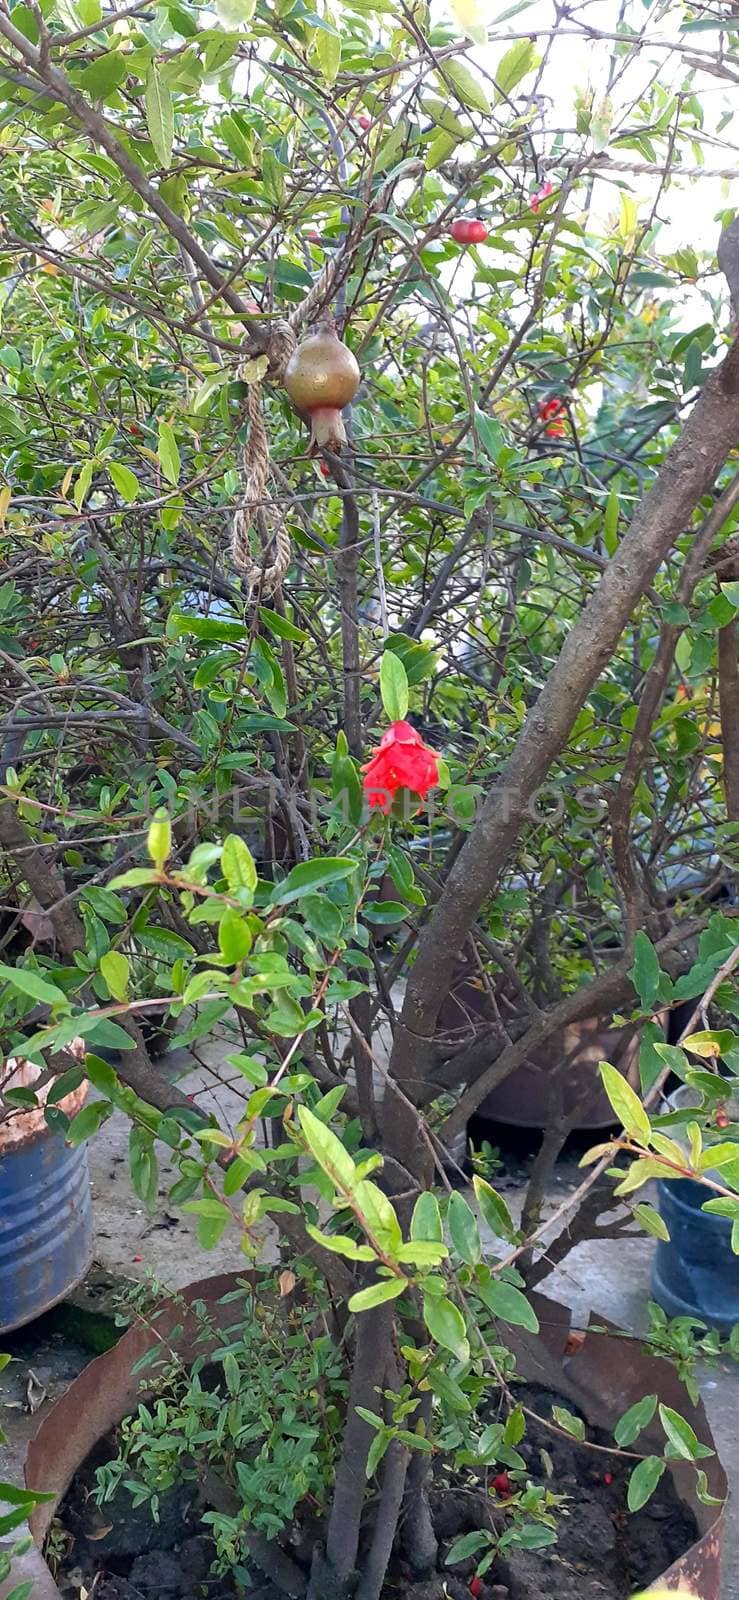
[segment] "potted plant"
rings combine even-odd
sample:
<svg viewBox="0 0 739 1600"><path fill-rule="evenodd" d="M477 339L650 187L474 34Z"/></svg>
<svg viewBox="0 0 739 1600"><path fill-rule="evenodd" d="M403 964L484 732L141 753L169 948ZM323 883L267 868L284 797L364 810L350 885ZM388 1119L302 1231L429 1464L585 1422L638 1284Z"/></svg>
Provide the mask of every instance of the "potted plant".
<svg viewBox="0 0 739 1600"><path fill-rule="evenodd" d="M571 130L540 115L560 71L546 28L520 39L455 5L441 32L422 4L406 15L347 2L319 16L220 0L207 25L187 1L148 16L95 11L0 9L3 141L0 553L0 841L15 908L48 919L47 937L0 968L3 1055L22 1054L50 1082L77 1068L69 1047L79 1037L95 1098L74 1118L52 1101L43 1115L73 1154L115 1109L130 1118L130 1173L137 1204L156 1203L161 1147L178 1168L169 1203L185 1209L205 1250L227 1232L250 1272L276 1230L284 1285L336 1321L348 1393L314 1541L298 1562L311 1600L377 1600L389 1582L484 1589L509 1547L556 1536L557 1490L533 1473L510 1381L516 1328L535 1336L534 1284L584 1236L663 1226L639 1191L645 1177L706 1178L697 1144L676 1157L655 1107L671 1062L662 1016L682 1002L735 1013L735 925L728 897L736 869L739 569L730 528L737 501L736 225L720 214L721 249L669 248L651 221L680 190L682 150L697 143L713 163L721 133L702 129L703 87L735 113L720 32L671 110L642 61L652 41L614 41L611 97L579 96ZM528 1062L545 1069L548 1111L520 1219L481 1173L471 1195L450 1195L440 1171L470 1117ZM639 1049L637 1086L612 1061L602 1080L616 1128L554 1221L544 1215L553 1163L583 1110L573 1064L592 1019ZM234 1127L199 1112L152 1061L141 1026L163 1008L195 1055L217 1035L245 1108ZM705 1446L678 1404L660 1403L627 1445L626 1511L654 1491L678 1452L700 1502ZM430 1508L437 1460L465 1472L471 1453L486 1482L468 1571L446 1575ZM482 985L489 1013L452 1032L441 1016L460 966ZM620 185L624 145L639 167L638 205L624 185L612 217L592 202L604 171ZM655 49L685 53L682 11L668 7ZM697 328L685 330L685 280L704 298ZM738 1191L722 1167L714 1194L735 1219ZM275 1533L276 1559L295 1556L287 1523ZM711 1123L710 1095L698 1107L701 1139ZM612 1169L626 1210L613 1220ZM590 23L567 21L589 48Z"/></svg>

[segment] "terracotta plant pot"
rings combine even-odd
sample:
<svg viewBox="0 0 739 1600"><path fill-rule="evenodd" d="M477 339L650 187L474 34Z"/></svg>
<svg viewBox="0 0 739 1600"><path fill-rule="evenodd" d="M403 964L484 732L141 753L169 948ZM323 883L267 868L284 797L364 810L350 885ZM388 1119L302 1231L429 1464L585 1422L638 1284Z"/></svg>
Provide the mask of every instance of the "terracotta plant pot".
<svg viewBox="0 0 739 1600"><path fill-rule="evenodd" d="M644 1354L638 1342L589 1333L570 1339L570 1313L559 1303L534 1295L542 1331L537 1337L516 1329L508 1330L522 1378L557 1391L581 1409L592 1424L610 1429L621 1414L644 1394L654 1392L686 1416L701 1440L713 1446L703 1407L691 1407L671 1364ZM126 1333L115 1347L93 1361L46 1416L27 1453L26 1480L29 1488L54 1493L54 1500L37 1508L30 1522L37 1547L15 1565L13 1580L0 1589L0 1600L24 1577L34 1580L33 1600L60 1600L60 1595L40 1551L58 1504L91 1448L143 1398L142 1380L131 1371L154 1339L146 1330L135 1328ZM653 1584L657 1587L691 1592L699 1600L719 1600L720 1559L724 1511L702 1505L693 1494L694 1473L688 1462L677 1461L670 1466L678 1493L695 1515L701 1538ZM220 1298L238 1285L238 1274L209 1278L182 1292L187 1302L204 1301L213 1320L233 1318L233 1306L219 1307ZM183 1330L176 1344L186 1360L194 1354L195 1323L172 1306L156 1324L161 1336L179 1320ZM725 1495L727 1479L716 1456L704 1462L712 1494ZM646 1430L640 1442L661 1452L660 1434Z"/></svg>

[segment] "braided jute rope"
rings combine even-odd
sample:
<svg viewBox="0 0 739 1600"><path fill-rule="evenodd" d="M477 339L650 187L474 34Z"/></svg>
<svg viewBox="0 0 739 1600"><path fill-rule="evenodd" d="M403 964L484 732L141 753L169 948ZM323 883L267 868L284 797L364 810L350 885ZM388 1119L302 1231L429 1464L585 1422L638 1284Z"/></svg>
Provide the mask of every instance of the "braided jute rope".
<svg viewBox="0 0 739 1600"><path fill-rule="evenodd" d="M243 486L242 501L233 514L231 533L231 553L234 566L242 576L250 598L254 589L265 599L278 589L290 565L292 550L291 540L284 516L272 497L269 484L271 461L269 443L263 416L262 381L249 381L248 373L250 357L239 363L238 376L248 383L246 407L248 430L242 456ZM268 349L269 365L264 377L272 382L282 384L287 365L297 345L297 330L328 297L337 275L337 263L329 260L305 298L291 313L288 320L277 322L271 330ZM249 534L255 526L264 552L261 562L255 559ZM271 561L266 563L270 546L273 552Z"/></svg>

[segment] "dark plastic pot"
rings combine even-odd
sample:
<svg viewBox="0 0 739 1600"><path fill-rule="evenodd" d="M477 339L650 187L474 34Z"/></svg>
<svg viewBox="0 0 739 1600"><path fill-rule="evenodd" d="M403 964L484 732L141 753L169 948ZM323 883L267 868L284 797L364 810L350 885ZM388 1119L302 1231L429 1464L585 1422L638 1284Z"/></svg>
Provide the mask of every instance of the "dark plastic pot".
<svg viewBox="0 0 739 1600"><path fill-rule="evenodd" d="M86 1144L69 1149L63 1138L50 1132L41 1109L21 1113L0 1125L0 1334L28 1323L59 1301L85 1276L92 1258L92 1209ZM88 1088L85 1084L61 1103L70 1118L82 1108ZM31 1085L38 1070L24 1065L11 1081Z"/></svg>
<svg viewBox="0 0 739 1600"><path fill-rule="evenodd" d="M544 1129L551 1120L550 1086L552 1070L565 1061L568 1067L562 1082L563 1108L568 1119L576 1114L575 1129L598 1131L614 1125L614 1115L597 1068L603 1059L617 1065L636 1090L638 1084L639 1032L609 1026L609 1018L591 1017L572 1024L551 1037L539 1050L533 1050L528 1062L513 1071L479 1106L479 1115L519 1128ZM491 1023L495 1017L486 994L473 982L464 977L456 983L442 1005L439 1018L442 1029L453 1032L481 1022Z"/></svg>
<svg viewBox="0 0 739 1600"><path fill-rule="evenodd" d="M653 1267L652 1282L654 1297L669 1316L690 1315L727 1334L739 1320L739 1258L731 1249L731 1220L699 1209L710 1193L703 1184L687 1179L658 1183L660 1212L670 1233L670 1241L658 1241Z"/></svg>

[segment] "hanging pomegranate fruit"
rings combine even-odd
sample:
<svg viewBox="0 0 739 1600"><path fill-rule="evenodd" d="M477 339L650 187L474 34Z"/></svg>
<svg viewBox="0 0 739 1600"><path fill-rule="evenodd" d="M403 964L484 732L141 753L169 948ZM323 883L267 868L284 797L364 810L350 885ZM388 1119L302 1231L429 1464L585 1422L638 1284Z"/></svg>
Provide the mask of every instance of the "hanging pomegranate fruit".
<svg viewBox="0 0 739 1600"><path fill-rule="evenodd" d="M287 365L284 382L288 394L297 410L308 415L311 425L311 453L326 449L339 453L346 442L346 435L340 411L354 398L360 383L360 371L354 355L339 339L332 325L326 322L299 345Z"/></svg>

